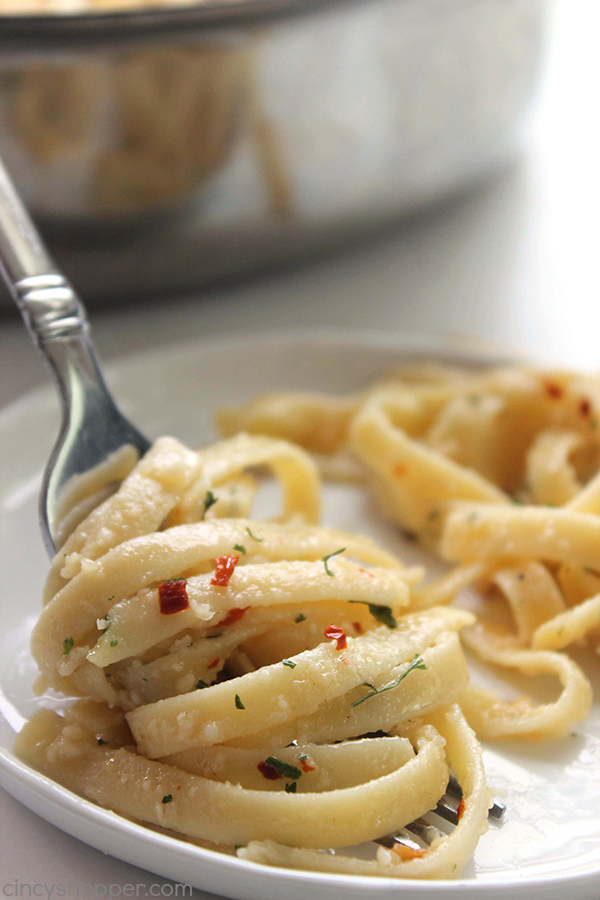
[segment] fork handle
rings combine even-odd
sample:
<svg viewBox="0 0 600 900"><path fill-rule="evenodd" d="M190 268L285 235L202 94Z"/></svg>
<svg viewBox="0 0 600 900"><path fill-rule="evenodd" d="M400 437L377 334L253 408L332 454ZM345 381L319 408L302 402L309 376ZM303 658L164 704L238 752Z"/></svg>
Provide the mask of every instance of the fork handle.
<svg viewBox="0 0 600 900"><path fill-rule="evenodd" d="M1 160L0 161L0 265L7 285L21 313L32 338L47 356L49 342L76 335L87 336L89 332L89 325L84 307L69 282L60 272L50 257Z"/></svg>

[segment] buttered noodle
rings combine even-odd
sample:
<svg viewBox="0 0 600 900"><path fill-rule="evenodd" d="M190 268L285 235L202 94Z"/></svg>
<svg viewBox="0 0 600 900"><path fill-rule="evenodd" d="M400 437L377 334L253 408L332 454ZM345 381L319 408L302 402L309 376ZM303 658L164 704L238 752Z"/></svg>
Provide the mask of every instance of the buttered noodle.
<svg viewBox="0 0 600 900"><path fill-rule="evenodd" d="M258 863L344 873L413 878L444 878L459 875L486 827L489 798L476 733L485 739L562 737L587 715L592 700L589 682L563 648L578 639L597 646L600 630L599 487L595 488L598 442L593 424L600 389L594 380L516 370L479 374L431 367L411 368L353 399L276 395L219 414L227 440L195 453L172 438L160 438L112 495L77 527L53 562L32 644L44 687L78 699L63 715L40 709L18 736L16 750L25 760L72 790L120 813ZM317 452L333 474L370 479L389 516L455 565L433 583L367 538L320 526L319 476L308 451ZM463 790L458 826L417 851L399 842L351 855L326 852L377 840L395 833L436 806L452 772ZM530 676L551 674L561 686L557 700L539 705L526 698L510 702L470 682L460 638L471 651L493 666ZM469 584L507 599L514 630L448 604ZM282 513L277 520L259 521L251 515L260 470L268 468L281 486Z"/></svg>

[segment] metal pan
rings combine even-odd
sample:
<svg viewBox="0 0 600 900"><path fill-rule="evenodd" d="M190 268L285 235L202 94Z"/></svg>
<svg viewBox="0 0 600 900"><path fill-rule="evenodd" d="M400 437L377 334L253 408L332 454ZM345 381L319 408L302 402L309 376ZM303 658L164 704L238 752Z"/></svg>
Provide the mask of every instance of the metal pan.
<svg viewBox="0 0 600 900"><path fill-rule="evenodd" d="M50 241L54 253L89 301L178 291L304 255L391 220L443 196L489 171L512 151L539 72L547 0L249 0L245 2L207 0L198 4L0 16L0 151L22 195Z"/></svg>

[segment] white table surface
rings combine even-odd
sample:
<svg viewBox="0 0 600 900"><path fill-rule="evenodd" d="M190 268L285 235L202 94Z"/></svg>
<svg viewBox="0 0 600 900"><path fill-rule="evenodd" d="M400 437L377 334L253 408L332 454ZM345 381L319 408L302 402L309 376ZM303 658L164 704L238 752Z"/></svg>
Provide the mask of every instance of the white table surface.
<svg viewBox="0 0 600 900"><path fill-rule="evenodd" d="M249 285L217 290L199 297L91 314L95 339L104 361L155 346L214 335L299 326L369 329L467 335L565 364L593 367L600 366L599 218L600 194L600 132L598 114L600 3L596 0L558 0L545 74L533 114L526 153L483 187L363 245L298 269L262 278ZM53 828L0 790L0 892L16 897L15 884L71 884L71 897L84 885L141 885L138 895L165 881L94 850ZM0 321L0 407L47 380L45 368L31 347L20 321Z"/></svg>

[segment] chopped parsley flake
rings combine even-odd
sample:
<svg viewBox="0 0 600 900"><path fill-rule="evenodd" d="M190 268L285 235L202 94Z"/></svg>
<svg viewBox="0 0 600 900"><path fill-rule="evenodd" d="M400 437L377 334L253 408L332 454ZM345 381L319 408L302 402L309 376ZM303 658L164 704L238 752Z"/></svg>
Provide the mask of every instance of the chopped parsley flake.
<svg viewBox="0 0 600 900"><path fill-rule="evenodd" d="M70 652L74 646L74 637L70 637L63 640L63 656L68 656Z"/></svg>
<svg viewBox="0 0 600 900"><path fill-rule="evenodd" d="M258 542L263 542L265 538L259 538L254 535L249 527L247 527L246 530L249 536L254 540Z"/></svg>
<svg viewBox="0 0 600 900"><path fill-rule="evenodd" d="M142 676L142 681L147 682L148 680L147 678Z"/></svg>
<svg viewBox="0 0 600 900"><path fill-rule="evenodd" d="M205 497L204 504L204 511L203 509L202 519L204 519L207 512L213 505L217 503L218 498L215 497L212 491L208 490Z"/></svg>
<svg viewBox="0 0 600 900"><path fill-rule="evenodd" d="M297 782L293 782L285 785L285 792L288 793L296 793L297 787Z"/></svg>
<svg viewBox="0 0 600 900"><path fill-rule="evenodd" d="M218 632L220 633L210 634L212 635L206 635L206 639L214 639L219 637L222 636L222 632Z"/></svg>
<svg viewBox="0 0 600 900"><path fill-rule="evenodd" d="M427 667L421 657L416 653L409 666L392 682L380 688L375 688L372 684L364 682L365 686L370 687L370 691L362 697L352 703L352 707L356 707L365 701L379 694L395 688L415 669L426 669Z"/></svg>
<svg viewBox="0 0 600 900"><path fill-rule="evenodd" d="M195 684L195 689L201 689L209 687L209 686L206 682L201 679Z"/></svg>
<svg viewBox="0 0 600 900"><path fill-rule="evenodd" d="M118 640L117 639L110 641L110 647L114 647L117 646L118 642Z"/></svg>
<svg viewBox="0 0 600 900"><path fill-rule="evenodd" d="M295 623L298 624L306 620L306 616L305 615L301 613L294 620Z"/></svg>
<svg viewBox="0 0 600 900"><path fill-rule="evenodd" d="M283 665L288 667L292 669L296 667L297 664L292 661L293 660L287 659L283 659L282 662Z"/></svg>
<svg viewBox="0 0 600 900"><path fill-rule="evenodd" d="M236 708L241 710L245 709L245 707L238 694L236 694L235 697L235 706Z"/></svg>
<svg viewBox="0 0 600 900"><path fill-rule="evenodd" d="M379 605L366 602L368 601L352 600L349 603L362 603L367 605L371 614L377 620L391 629L397 628L397 623L389 607L384 605Z"/></svg>
<svg viewBox="0 0 600 900"><path fill-rule="evenodd" d="M165 804L172 802L173 798L172 794L166 794L162 799L162 803Z"/></svg>
<svg viewBox="0 0 600 900"><path fill-rule="evenodd" d="M102 739L103 738L99 738L98 737L97 742L99 746L107 745L108 742L107 741Z"/></svg>
<svg viewBox="0 0 600 900"><path fill-rule="evenodd" d="M282 776L293 781L297 781L302 775L302 771L298 767L288 764L276 757L270 756L265 761L265 763L273 768Z"/></svg>
<svg viewBox="0 0 600 900"><path fill-rule="evenodd" d="M246 554L246 550L244 546L240 544L236 543L233 548L235 550L245 555Z"/></svg>
<svg viewBox="0 0 600 900"><path fill-rule="evenodd" d="M327 555L323 557L321 561L324 563L325 570L327 574L332 577L336 574L332 571L331 571L328 565L328 561L332 558L344 552L347 549L344 547Z"/></svg>

